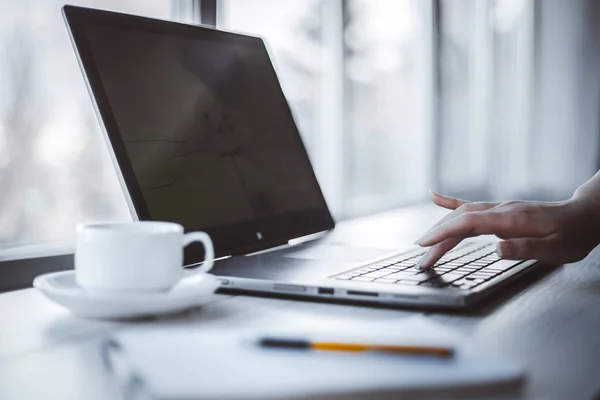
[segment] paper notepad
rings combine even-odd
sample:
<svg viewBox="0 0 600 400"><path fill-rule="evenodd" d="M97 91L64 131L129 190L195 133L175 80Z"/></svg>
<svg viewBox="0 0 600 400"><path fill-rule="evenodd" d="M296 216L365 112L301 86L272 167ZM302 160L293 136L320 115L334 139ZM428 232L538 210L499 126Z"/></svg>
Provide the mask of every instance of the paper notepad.
<svg viewBox="0 0 600 400"><path fill-rule="evenodd" d="M103 343L103 349L110 369L131 397L169 398L250 399L339 396L344 394L405 393L444 393L456 389L494 392L519 390L524 379L524 369L519 365L495 355L486 354L467 345L460 345L461 338L446 328L420 317L387 323L336 323L330 326L290 327L264 330L264 333L308 337L313 340L340 339L377 343L453 345L458 353L451 359L378 353L345 353L303 350L267 349L256 346L253 339L262 332L256 330L239 332L192 327L136 329L118 333Z"/></svg>

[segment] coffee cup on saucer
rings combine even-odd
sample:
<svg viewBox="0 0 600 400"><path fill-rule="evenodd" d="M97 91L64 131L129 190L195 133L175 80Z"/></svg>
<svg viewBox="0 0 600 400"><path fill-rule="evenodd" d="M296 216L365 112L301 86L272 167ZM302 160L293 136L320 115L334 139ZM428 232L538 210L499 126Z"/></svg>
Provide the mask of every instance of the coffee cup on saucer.
<svg viewBox="0 0 600 400"><path fill-rule="evenodd" d="M213 265L214 251L212 242L208 234L201 231L186 233L181 225L168 222L139 221L120 223L116 222L80 224L77 228L77 235L75 255L75 280L84 290L94 293L146 293L167 291L183 278L183 248L193 242L201 242L205 249L205 261L198 267L197 272L208 272Z"/></svg>

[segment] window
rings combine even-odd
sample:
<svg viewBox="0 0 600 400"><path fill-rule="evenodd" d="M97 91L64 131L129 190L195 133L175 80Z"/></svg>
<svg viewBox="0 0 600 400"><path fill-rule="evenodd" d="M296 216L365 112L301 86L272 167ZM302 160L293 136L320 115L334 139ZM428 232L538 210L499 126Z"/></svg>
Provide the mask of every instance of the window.
<svg viewBox="0 0 600 400"><path fill-rule="evenodd" d="M0 18L0 187L0 249L42 242L66 240L73 236L75 225L79 222L93 220L122 220L131 218L115 174L75 57L60 11L64 2L49 0L3 0ZM181 11L168 1L100 1L77 1L78 5L103 8L161 18L181 17Z"/></svg>
<svg viewBox="0 0 600 400"><path fill-rule="evenodd" d="M533 2L528 0L494 0L461 2L441 0L439 13L440 29L438 53L438 67L439 75L438 96L439 190L457 193L486 193L503 197L523 196L528 167L527 143L530 139L532 96L531 98L534 49L533 44Z"/></svg>
<svg viewBox="0 0 600 400"><path fill-rule="evenodd" d="M359 215L393 207L423 198L430 184L431 152L432 88L433 66L431 57L432 49L431 31L432 27L431 4L420 0L387 0L383 1L353 0L348 3L345 37L346 118L344 124L343 152L345 156L343 172L345 195L344 214L348 216Z"/></svg>
<svg viewBox="0 0 600 400"><path fill-rule="evenodd" d="M127 220L131 218L113 167L69 39L61 14L62 1L50 0L5 0L1 2L0 25L0 259L0 291L29 285L36 274L71 267L72 240L77 223L94 220ZM156 1L134 0L125 2L113 0L74 1L78 5L114 10L160 18L192 21L192 7L186 1Z"/></svg>

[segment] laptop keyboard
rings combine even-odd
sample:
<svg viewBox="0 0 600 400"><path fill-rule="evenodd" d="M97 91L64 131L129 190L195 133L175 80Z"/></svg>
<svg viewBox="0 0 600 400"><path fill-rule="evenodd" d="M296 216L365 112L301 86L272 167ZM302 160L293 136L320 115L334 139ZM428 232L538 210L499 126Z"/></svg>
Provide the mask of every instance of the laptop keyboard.
<svg viewBox="0 0 600 400"><path fill-rule="evenodd" d="M467 243L457 247L443 256L432 268L423 270L414 268L414 266L427 251L421 249L392 257L372 264L347 271L333 277L333 279L366 282L420 286L438 288L453 287L465 290L473 289L498 276L518 265L522 261L503 260L499 258L495 252L495 243L484 244L480 243Z"/></svg>

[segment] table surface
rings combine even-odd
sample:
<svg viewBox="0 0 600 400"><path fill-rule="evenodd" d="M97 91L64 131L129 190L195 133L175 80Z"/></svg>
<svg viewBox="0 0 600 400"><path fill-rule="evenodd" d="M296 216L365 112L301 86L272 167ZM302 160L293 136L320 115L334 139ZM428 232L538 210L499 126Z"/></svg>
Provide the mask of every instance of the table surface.
<svg viewBox="0 0 600 400"><path fill-rule="evenodd" d="M79 319L46 299L33 288L0 294L0 399L50 398L71 399L113 399L121 397L118 387L103 369L96 346L107 333L136 325L189 326L197 330L206 327L228 329L256 327L269 323L297 318L334 318L370 321L390 321L418 314L459 331L469 340L484 348L500 352L527 365L528 379L521 397L529 399L594 399L600 391L600 250L596 249L583 261L558 267L544 267L517 280L509 287L477 308L458 312L437 312L353 305L243 296L218 295L207 305L176 315L135 322L111 322ZM401 249L409 247L416 237L442 215L443 211L424 205L417 206L341 223L327 239L332 243L343 243L387 249Z"/></svg>

